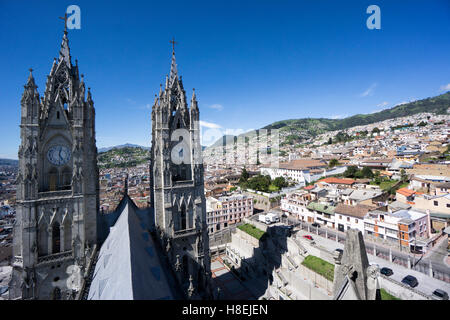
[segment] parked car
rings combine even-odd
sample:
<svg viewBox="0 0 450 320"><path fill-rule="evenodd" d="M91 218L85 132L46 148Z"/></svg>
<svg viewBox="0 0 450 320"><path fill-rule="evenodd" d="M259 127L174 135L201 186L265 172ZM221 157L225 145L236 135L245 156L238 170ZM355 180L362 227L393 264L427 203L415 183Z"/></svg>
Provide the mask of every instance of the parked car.
<svg viewBox="0 0 450 320"><path fill-rule="evenodd" d="M314 227L320 228L320 224L316 222L315 222L311 225Z"/></svg>
<svg viewBox="0 0 450 320"><path fill-rule="evenodd" d="M403 278L401 282L407 285L408 285L413 288L417 286L418 285L418 281L415 277L411 275L407 275L407 276Z"/></svg>
<svg viewBox="0 0 450 320"><path fill-rule="evenodd" d="M335 251L337 251L343 254L344 250L339 248L335 249Z"/></svg>
<svg viewBox="0 0 450 320"><path fill-rule="evenodd" d="M383 267L382 269L381 267L380 273L386 276L390 276L393 275L393 270L389 268L385 267Z"/></svg>
<svg viewBox="0 0 450 320"><path fill-rule="evenodd" d="M449 300L449 296L448 293L440 289L436 289L432 294L432 296L434 299L441 300Z"/></svg>
<svg viewBox="0 0 450 320"><path fill-rule="evenodd" d="M304 235L303 237L309 240L313 240L312 236L308 235Z"/></svg>

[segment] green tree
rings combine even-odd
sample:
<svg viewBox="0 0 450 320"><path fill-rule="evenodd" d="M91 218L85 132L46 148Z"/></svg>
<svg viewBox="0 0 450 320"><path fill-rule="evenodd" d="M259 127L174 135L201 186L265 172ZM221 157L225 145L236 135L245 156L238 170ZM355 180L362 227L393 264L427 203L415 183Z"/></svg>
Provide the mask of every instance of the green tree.
<svg viewBox="0 0 450 320"><path fill-rule="evenodd" d="M330 137L328 141L329 146L331 143L332 145L332 138Z"/></svg>
<svg viewBox="0 0 450 320"><path fill-rule="evenodd" d="M347 177L355 177L355 175L358 171L358 168L355 166L349 166L345 172L344 171L344 176Z"/></svg>
<svg viewBox="0 0 450 320"><path fill-rule="evenodd" d="M361 171L362 176L366 178L373 178L374 176L374 175L372 171L369 167L364 167Z"/></svg>
<svg viewBox="0 0 450 320"><path fill-rule="evenodd" d="M245 167L244 167L241 172L241 176L239 182L240 184L248 181L249 177L249 175Z"/></svg>
<svg viewBox="0 0 450 320"><path fill-rule="evenodd" d="M288 186L288 184L284 177L278 177L274 179L272 183L274 185L279 189L281 189Z"/></svg>
<svg viewBox="0 0 450 320"><path fill-rule="evenodd" d="M403 168L400 173L401 175L401 180L402 182L406 182L408 180L408 176Z"/></svg>
<svg viewBox="0 0 450 320"><path fill-rule="evenodd" d="M333 158L334 159L331 159L329 163L329 167L332 168L338 165L339 165L339 161L337 159Z"/></svg>

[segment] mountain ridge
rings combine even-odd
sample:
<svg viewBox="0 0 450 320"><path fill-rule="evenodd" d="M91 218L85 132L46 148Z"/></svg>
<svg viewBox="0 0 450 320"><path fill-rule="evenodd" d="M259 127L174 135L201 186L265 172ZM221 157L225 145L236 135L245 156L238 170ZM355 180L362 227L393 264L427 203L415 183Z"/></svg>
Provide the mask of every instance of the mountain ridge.
<svg viewBox="0 0 450 320"><path fill-rule="evenodd" d="M447 114L450 107L450 90L437 96L422 99L394 106L375 113L363 114L358 114L341 119L319 118L305 118L282 120L274 122L260 129L278 129L281 131L291 131L287 138L291 137L290 142L317 136L328 131L343 130L357 126L366 125L390 119L403 117L425 112L439 114ZM231 136L227 135L220 138L208 148L220 147L224 138L227 142L233 139L235 142L237 136ZM238 136L248 135L250 133L244 133Z"/></svg>

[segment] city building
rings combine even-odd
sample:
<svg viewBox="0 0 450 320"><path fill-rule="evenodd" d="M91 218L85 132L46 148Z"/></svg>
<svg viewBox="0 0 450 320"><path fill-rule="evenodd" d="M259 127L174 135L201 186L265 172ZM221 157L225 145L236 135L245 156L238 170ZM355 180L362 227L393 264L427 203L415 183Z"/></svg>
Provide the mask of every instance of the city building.
<svg viewBox="0 0 450 320"><path fill-rule="evenodd" d="M230 196L222 196L218 198L208 197L206 201L208 228L210 234L242 221L243 219L252 215L253 213L253 197L240 194L235 194Z"/></svg>

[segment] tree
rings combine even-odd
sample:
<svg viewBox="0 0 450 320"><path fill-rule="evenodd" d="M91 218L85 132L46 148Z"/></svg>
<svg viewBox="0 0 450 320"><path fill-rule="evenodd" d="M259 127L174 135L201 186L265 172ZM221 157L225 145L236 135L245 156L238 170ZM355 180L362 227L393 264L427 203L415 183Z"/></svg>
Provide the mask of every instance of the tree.
<svg viewBox="0 0 450 320"><path fill-rule="evenodd" d="M245 167L244 167L241 172L241 176L239 182L240 183L247 182L249 177L249 175Z"/></svg>
<svg viewBox="0 0 450 320"><path fill-rule="evenodd" d="M408 180L408 176L403 168L400 173L401 173L401 180L402 182L406 182Z"/></svg>
<svg viewBox="0 0 450 320"><path fill-rule="evenodd" d="M372 171L369 167L364 167L361 171L362 176L366 178L373 178L374 175Z"/></svg>
<svg viewBox="0 0 450 320"><path fill-rule="evenodd" d="M372 131L372 133L379 133L380 131L381 130L377 127L374 127Z"/></svg>
<svg viewBox="0 0 450 320"><path fill-rule="evenodd" d="M332 144L332 138L330 137L328 141L328 144Z"/></svg>
<svg viewBox="0 0 450 320"><path fill-rule="evenodd" d="M339 161L337 159L333 158L334 159L331 159L329 163L329 167L332 168L338 165L339 165Z"/></svg>
<svg viewBox="0 0 450 320"><path fill-rule="evenodd" d="M349 166L345 172L344 171L344 176L347 177L354 177L355 175L358 171L357 167L355 166Z"/></svg>
<svg viewBox="0 0 450 320"><path fill-rule="evenodd" d="M288 184L284 177L278 177L274 179L272 183L275 186L279 189L281 189L288 186Z"/></svg>

